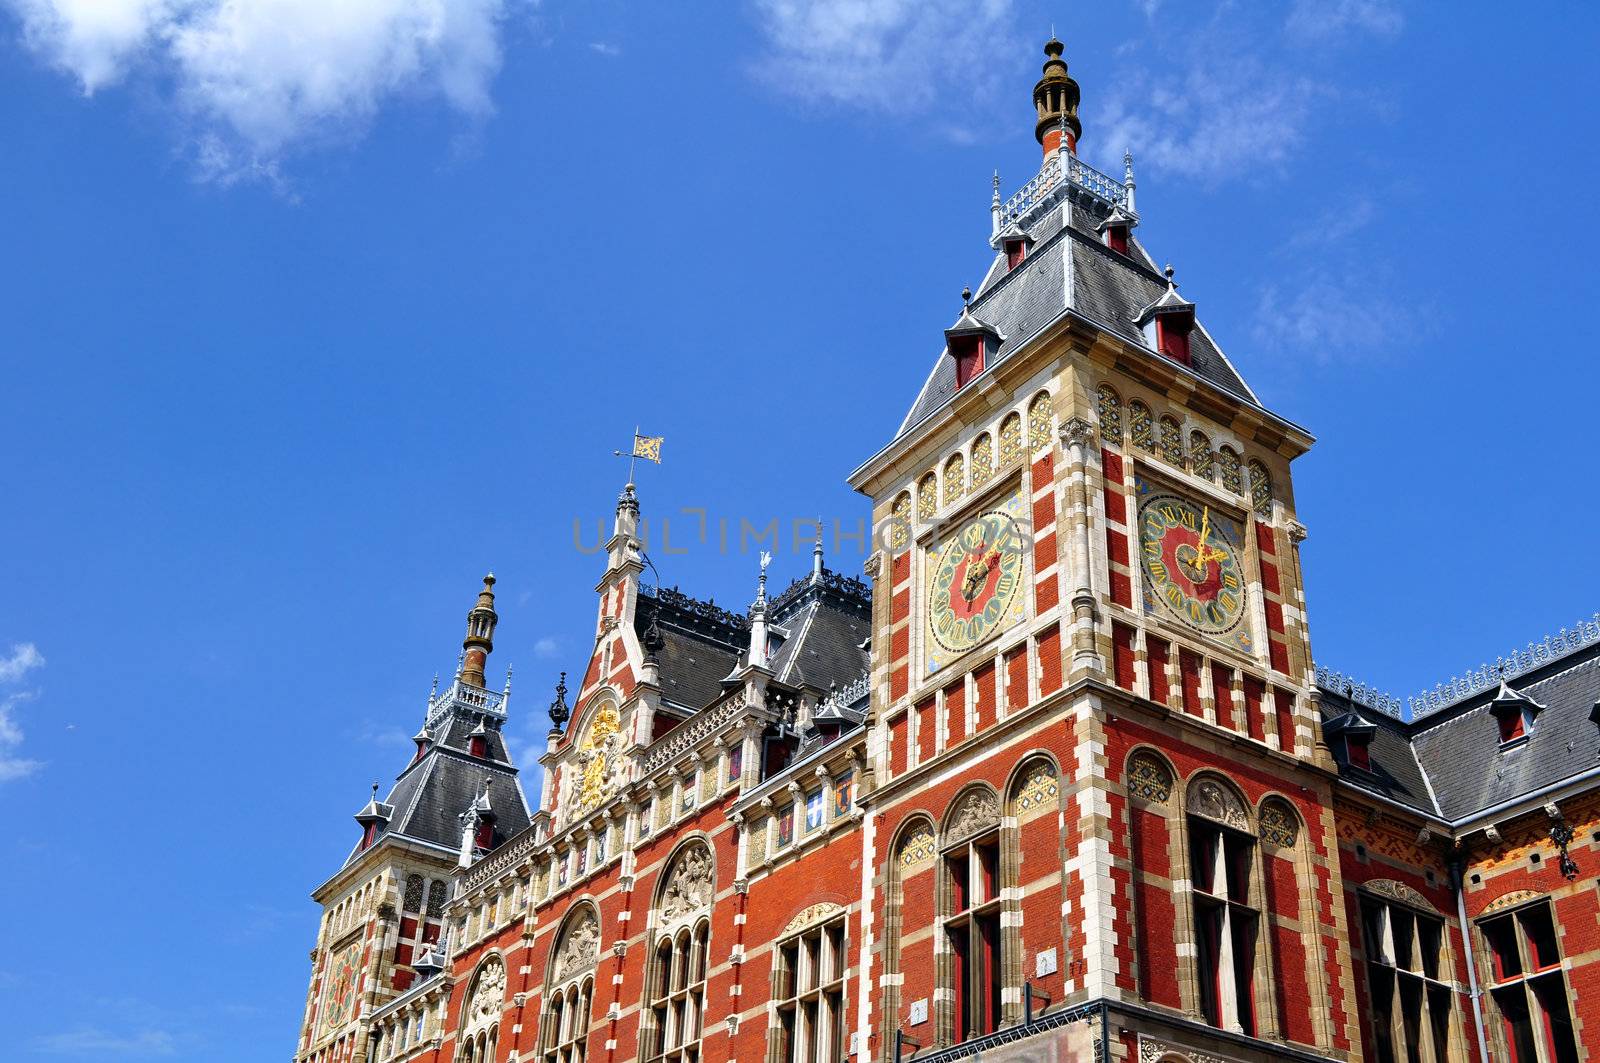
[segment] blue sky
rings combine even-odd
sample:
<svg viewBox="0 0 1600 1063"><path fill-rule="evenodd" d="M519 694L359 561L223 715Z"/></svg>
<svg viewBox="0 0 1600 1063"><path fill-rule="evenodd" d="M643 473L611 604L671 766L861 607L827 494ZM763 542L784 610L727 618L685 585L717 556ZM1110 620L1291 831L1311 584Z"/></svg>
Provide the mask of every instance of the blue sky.
<svg viewBox="0 0 1600 1063"><path fill-rule="evenodd" d="M672 518L681 555L652 550L668 581L741 607L753 591L755 557L693 543L691 507L734 523L865 517L842 478L892 434L986 260L991 171L1011 190L1037 166L1029 94L1052 22L1083 91L1084 155L1109 170L1127 147L1138 157L1141 235L1266 402L1320 437L1295 476L1317 657L1402 696L1600 609L1593 541L1593 360L1585 296L1595 240L1595 16L1574 4L1513 20L1493 5L1232 4L1211 15L1176 2L1056 6L1009 0L758 0L712 5L415 0L0 0L0 445L0 810L0 893L13 903L0 960L0 1043L9 1058L281 1061L294 1050L317 915L306 894L339 864L370 782L400 769L434 672L450 672L479 575L498 573L502 621L491 671L516 664L511 727L520 750L535 748L556 671L582 667L599 562L574 547L573 521L606 518L625 471L611 455L637 424L666 437L665 464L639 474L645 513ZM859 572L860 551L845 543L838 567ZM806 563L785 553L780 582Z"/></svg>

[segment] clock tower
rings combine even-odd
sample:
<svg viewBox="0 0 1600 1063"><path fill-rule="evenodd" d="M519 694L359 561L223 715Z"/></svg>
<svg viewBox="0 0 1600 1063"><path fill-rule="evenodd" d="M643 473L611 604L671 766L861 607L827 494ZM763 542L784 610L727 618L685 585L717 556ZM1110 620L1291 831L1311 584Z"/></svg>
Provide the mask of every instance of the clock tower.
<svg viewBox="0 0 1600 1063"><path fill-rule="evenodd" d="M988 230L989 260L892 440L853 473L851 484L873 500L875 534L871 808L889 845L945 787L987 778L1005 801L1006 770L1043 755L1068 795L1059 841L1066 916L1047 960L1028 960L1030 945L993 945L968 928L937 937L925 994L912 967L886 971L882 1035L897 1029L949 1044L1020 1019L1025 1003L1012 989L986 999L985 967L993 984L1052 984L1066 1001L1114 998L1236 1035L1299 1043L1338 1054L1351 1045L1351 968L1334 945L1346 931L1333 838L1331 758L1323 745L1304 606L1291 464L1313 444L1307 431L1262 403L1201 321L1197 304L1146 248L1131 156L1118 179L1080 159L1079 91L1053 39L1034 95L1042 168L1005 200L997 178ZM1020 900L1043 886L1022 881L995 902L1022 925L1063 919ZM1227 855L1247 840L1264 857L1229 869ZM1209 883L1192 897L1176 887L1187 879ZM1171 941L1193 961L1171 963ZM1009 860L1001 831L998 878ZM1304 999L1282 1000L1285 979ZM1023 879L1041 869L1022 860Z"/></svg>

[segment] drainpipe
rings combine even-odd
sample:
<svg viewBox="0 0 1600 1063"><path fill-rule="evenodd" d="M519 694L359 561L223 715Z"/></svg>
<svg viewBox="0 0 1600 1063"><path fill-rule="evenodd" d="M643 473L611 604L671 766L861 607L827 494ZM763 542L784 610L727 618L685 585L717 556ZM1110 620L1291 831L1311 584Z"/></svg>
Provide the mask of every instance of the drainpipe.
<svg viewBox="0 0 1600 1063"><path fill-rule="evenodd" d="M1456 899L1458 920L1462 934L1476 1037L1480 1060L1486 1063L1490 1060L1487 1045L1481 1002L1481 992L1478 984L1471 932L1467 921L1464 900L1464 859L1457 857L1449 861L1449 870Z"/></svg>

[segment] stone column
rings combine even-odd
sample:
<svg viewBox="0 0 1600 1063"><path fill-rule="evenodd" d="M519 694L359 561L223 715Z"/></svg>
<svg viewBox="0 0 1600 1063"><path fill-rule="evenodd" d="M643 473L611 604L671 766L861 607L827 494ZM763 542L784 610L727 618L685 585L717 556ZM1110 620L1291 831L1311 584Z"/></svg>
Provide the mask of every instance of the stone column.
<svg viewBox="0 0 1600 1063"><path fill-rule="evenodd" d="M1072 619L1071 634L1072 656L1071 673L1103 671L1103 662L1095 644L1095 627L1098 616L1092 582L1092 557L1090 543L1089 451L1095 439L1095 427L1085 418L1074 416L1061 423L1059 439L1068 462L1067 503L1070 526L1070 574Z"/></svg>

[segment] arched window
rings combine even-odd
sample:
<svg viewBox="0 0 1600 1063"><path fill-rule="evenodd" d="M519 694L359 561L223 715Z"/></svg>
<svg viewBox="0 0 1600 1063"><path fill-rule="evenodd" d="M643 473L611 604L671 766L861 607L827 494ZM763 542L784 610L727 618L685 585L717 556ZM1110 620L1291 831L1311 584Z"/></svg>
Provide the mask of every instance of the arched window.
<svg viewBox="0 0 1600 1063"><path fill-rule="evenodd" d="M917 515L920 520L926 521L933 517L938 507L937 477L933 472L929 472L921 480L918 485L917 508Z"/></svg>
<svg viewBox="0 0 1600 1063"><path fill-rule="evenodd" d="M912 500L909 492L902 492L895 500L891 508L891 524L889 536L891 547L898 548L905 546L909 540L909 536L912 516Z"/></svg>
<svg viewBox="0 0 1600 1063"><path fill-rule="evenodd" d="M884 943L883 964L887 975L899 975L905 967L902 956L902 932L907 925L915 930L932 925L935 916L934 889L930 881L938 851L936 830L931 818L917 813L900 826L898 838L889 849L890 859L886 874L883 939ZM885 1044L893 1044L895 1030L909 1024L909 1016L903 1013L900 979L890 978L885 986L881 1020L881 1035ZM932 950L928 949L925 960L930 965L934 962ZM923 962L921 954L911 962Z"/></svg>
<svg viewBox="0 0 1600 1063"><path fill-rule="evenodd" d="M504 964L499 955L492 955L483 961L469 986L461 1012L457 1057L458 1063L493 1063L497 1045L499 1024L505 1003L506 975Z"/></svg>
<svg viewBox="0 0 1600 1063"><path fill-rule="evenodd" d="M695 840L683 846L668 864L658 887L654 913L654 944L646 980L645 1043L647 1060L674 1063L694 1063L699 1059L706 998L706 977L709 959L710 910L715 891L715 867L712 853L703 841Z"/></svg>
<svg viewBox="0 0 1600 1063"><path fill-rule="evenodd" d="M1002 914L1004 890L1007 885L1001 859L999 801L994 791L980 784L960 793L948 811L941 841L940 872L937 883L938 929L951 962L941 969L944 993L937 1028L942 1043L958 1042L997 1031L1001 1025L1004 981Z"/></svg>
<svg viewBox="0 0 1600 1063"><path fill-rule="evenodd" d="M1243 493L1241 459L1239 455L1227 445L1223 445L1218 452L1218 464L1220 471L1222 486L1227 490L1237 495Z"/></svg>
<svg viewBox="0 0 1600 1063"><path fill-rule="evenodd" d="M1028 445L1030 453L1034 453L1050 445L1053 414L1051 406L1051 398L1048 392L1040 392L1031 402L1028 412Z"/></svg>
<svg viewBox="0 0 1600 1063"><path fill-rule="evenodd" d="M773 951L771 986L774 1022L769 1029L768 1059L776 1063L835 1063L848 1057L845 978L849 965L847 949L847 918L841 905L825 904L807 908L788 925Z"/></svg>
<svg viewBox="0 0 1600 1063"><path fill-rule="evenodd" d="M1458 970L1450 954L1450 938L1442 912L1416 890L1394 880L1376 879L1362 883L1358 896L1370 1022L1365 1024L1375 1060L1444 1060L1463 1057L1450 1049L1463 1043L1454 1015L1453 973ZM1576 1059L1571 1041L1565 1045L1549 1044L1548 1060ZM1557 982L1547 982L1541 1001L1554 1003L1567 996ZM1536 1061L1539 1057L1524 1040L1513 1059ZM1541 1032L1556 1033L1560 1023L1546 1024L1546 1016L1538 1016ZM1512 1041L1520 1040L1513 1025L1501 1024ZM1497 1002L1506 998L1505 987L1490 994Z"/></svg>
<svg viewBox="0 0 1600 1063"><path fill-rule="evenodd" d="M1185 806L1189 845L1189 872L1197 965L1200 1012L1208 1024L1254 1037L1258 1029L1257 997L1259 949L1261 923L1257 871L1257 843L1246 806L1236 790L1216 776L1203 775L1189 784Z"/></svg>
<svg viewBox="0 0 1600 1063"><path fill-rule="evenodd" d="M1020 415L1014 412L1002 419L1000 430L999 463L1002 468L1019 459L1022 453L1022 444L1021 435L1022 425Z"/></svg>
<svg viewBox="0 0 1600 1063"><path fill-rule="evenodd" d="M971 486L975 489L989 480L994 470L993 438L987 433L982 433L973 442L970 476Z"/></svg>
<svg viewBox="0 0 1600 1063"><path fill-rule="evenodd" d="M1215 480L1215 457L1208 437L1200 431L1192 431L1190 437L1190 463L1195 475L1207 480Z"/></svg>
<svg viewBox="0 0 1600 1063"><path fill-rule="evenodd" d="M1097 389L1097 408L1102 438L1111 445L1120 446L1123 440L1122 429L1122 403L1117 393L1109 384L1100 384Z"/></svg>
<svg viewBox="0 0 1600 1063"><path fill-rule="evenodd" d="M1159 421L1159 436L1160 454L1163 460L1179 468L1185 467L1185 457L1181 427L1175 419L1164 415Z"/></svg>
<svg viewBox="0 0 1600 1063"><path fill-rule="evenodd" d="M1270 475L1265 467L1260 461L1253 459L1248 462L1248 468L1252 506L1261 518L1270 518L1272 513L1272 491Z"/></svg>
<svg viewBox="0 0 1600 1063"><path fill-rule="evenodd" d="M1154 450L1154 422L1153 415L1149 407L1139 400L1133 400L1129 405L1129 429L1131 442L1134 446L1147 451Z"/></svg>
<svg viewBox="0 0 1600 1063"><path fill-rule="evenodd" d="M962 496L964 490L965 472L965 460L962 454L956 453L949 458L944 469L944 503L949 504L955 502Z"/></svg>
<svg viewBox="0 0 1600 1063"><path fill-rule="evenodd" d="M581 904L568 913L551 958L545 984L546 1012L541 1034L542 1058L546 1063L581 1063L586 1057L596 970L599 954L601 930L598 914L591 904Z"/></svg>

